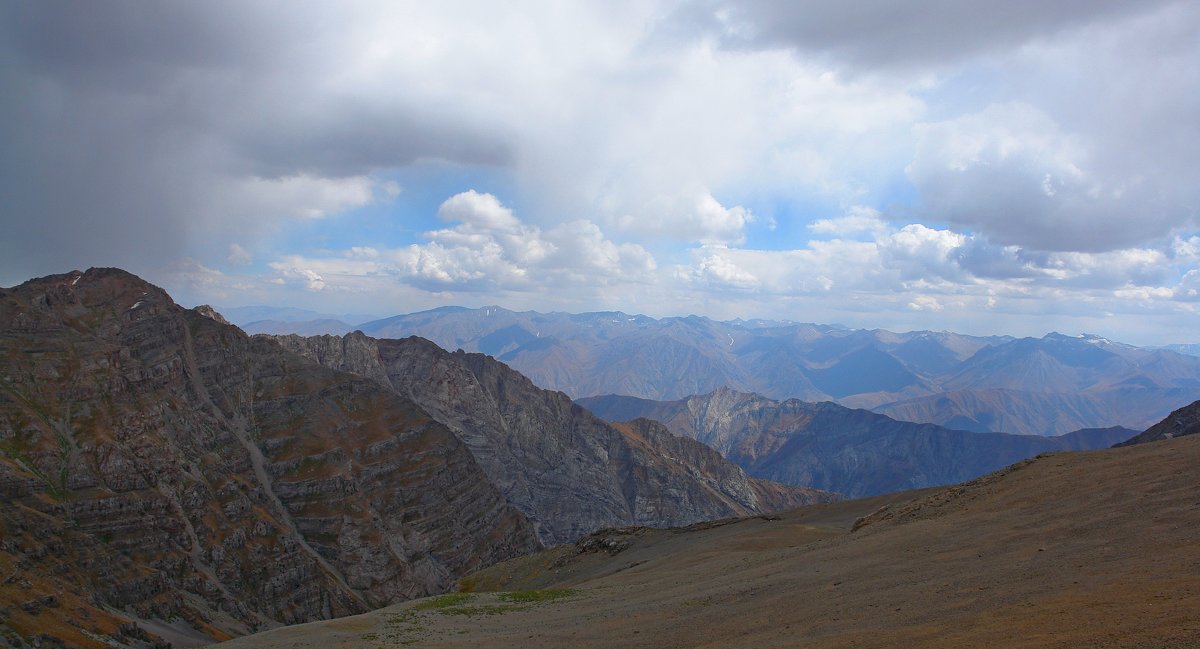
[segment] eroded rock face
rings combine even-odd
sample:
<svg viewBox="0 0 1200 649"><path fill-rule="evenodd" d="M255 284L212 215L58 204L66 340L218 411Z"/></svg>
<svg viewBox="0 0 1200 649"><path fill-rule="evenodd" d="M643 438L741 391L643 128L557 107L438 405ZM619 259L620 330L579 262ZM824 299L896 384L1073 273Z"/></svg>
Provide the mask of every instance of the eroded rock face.
<svg viewBox="0 0 1200 649"><path fill-rule="evenodd" d="M453 431L462 440L506 498L536 524L540 539L547 545L571 541L597 529L627 525L675 526L722 517L752 514L827 500L831 495L813 490L748 481L742 471L703 445L651 426L612 427L576 405L564 393L540 389L524 376L484 354L450 353L417 336L400 340L374 339L357 332L345 336L277 337L284 347L334 368L367 376L411 399Z"/></svg>
<svg viewBox="0 0 1200 649"><path fill-rule="evenodd" d="M6 611L5 628L18 635L48 633L72 646L104 646L101 639L123 637L138 620L183 620L203 636L222 638L272 626L348 614L444 590L465 572L538 548L532 524L505 501L455 434L411 401L367 378L336 372L288 352L270 339L248 337L210 310L183 310L164 291L115 268L36 279L0 293L0 572L16 575L0 584L0 608ZM62 606L21 608L23 603L53 593Z"/></svg>

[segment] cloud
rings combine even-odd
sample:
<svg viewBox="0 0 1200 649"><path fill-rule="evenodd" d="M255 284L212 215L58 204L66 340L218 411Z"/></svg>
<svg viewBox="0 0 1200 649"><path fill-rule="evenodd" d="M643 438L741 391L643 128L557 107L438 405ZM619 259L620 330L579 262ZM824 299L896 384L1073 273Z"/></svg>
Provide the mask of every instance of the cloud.
<svg viewBox="0 0 1200 649"><path fill-rule="evenodd" d="M517 232L521 225L509 209L502 206L497 198L490 194L481 194L472 189L447 199L438 210L438 217L445 221L460 221L466 227L483 231L491 230L506 232Z"/></svg>
<svg viewBox="0 0 1200 649"><path fill-rule="evenodd" d="M739 205L725 207L708 192L701 192L690 200L683 196L674 196L669 199L661 201L652 209L624 214L613 221L613 225L624 232L696 243L711 244L740 243L745 240L746 226L755 220L749 209Z"/></svg>
<svg viewBox="0 0 1200 649"><path fill-rule="evenodd" d="M676 270L676 276L695 289L714 291L753 291L765 297L823 296L827 299L850 296L884 305L895 296L907 296L906 307L915 311L941 311L954 305L993 309L1001 298L1095 301L1098 297L1117 300L1162 299L1186 295L1192 287L1191 259L1162 249L1132 248L1096 253L1074 252L1049 252L992 244L985 237L909 223L899 228L883 227L875 229L871 240L813 239L803 248L787 250L755 250L709 246L693 249L693 262ZM1174 292L1169 287L1172 276L1188 273ZM1176 240L1175 248L1187 247Z"/></svg>
<svg viewBox="0 0 1200 649"><path fill-rule="evenodd" d="M719 252L714 251L702 256L695 265L694 269L684 277L700 282L709 286L734 289L754 289L760 286L761 282L754 274L739 266L733 259Z"/></svg>
<svg viewBox="0 0 1200 649"><path fill-rule="evenodd" d="M878 210L865 206L854 206L849 210L847 215L830 219L819 219L807 225L808 229L815 234L820 234L842 236L855 235L865 233L878 233L887 229L887 224Z"/></svg>
<svg viewBox="0 0 1200 649"><path fill-rule="evenodd" d="M287 217L317 219L373 203L378 196L386 196L387 192L384 186L365 176L342 178L322 178L301 174L286 177L274 178L253 177L237 182L234 188L223 196L225 204L219 208L223 214L243 214L259 218Z"/></svg>
<svg viewBox="0 0 1200 649"><path fill-rule="evenodd" d="M548 260L550 267L564 270L579 281L605 284L627 282L637 283L650 281L657 265L653 256L642 246L630 243L617 244L607 239L597 225L588 221L579 220L561 224L547 232L545 236L553 251Z"/></svg>
<svg viewBox="0 0 1200 649"><path fill-rule="evenodd" d="M252 255L245 249L237 243L230 243L229 250L227 257L227 261L232 265L237 266L244 266L250 264L253 260Z"/></svg>
<svg viewBox="0 0 1200 649"><path fill-rule="evenodd" d="M277 272L277 278L287 282L304 282L310 290L359 291L366 287L400 283L428 292L507 293L563 291L592 292L604 287L651 282L657 266L653 256L640 245L609 241L596 224L581 220L567 222L545 231L537 226L525 224L493 195L471 190L447 198L438 209L439 218L451 222L453 227L425 232L426 242L393 249L357 246L328 257L290 256L270 264Z"/></svg>
<svg viewBox="0 0 1200 649"><path fill-rule="evenodd" d="M906 305L911 310L918 311L941 312L945 307L935 298L927 295L919 295Z"/></svg>
<svg viewBox="0 0 1200 649"><path fill-rule="evenodd" d="M1171 292L1171 297L1184 301L1200 301L1200 270L1196 269L1191 269L1185 274L1179 283Z"/></svg>
<svg viewBox="0 0 1200 649"><path fill-rule="evenodd" d="M279 273L276 278L282 284L301 284L307 291L318 292L324 290L326 286L324 278L311 268L301 267L295 264L304 264L303 260L296 258L286 261L271 262L270 266Z"/></svg>
<svg viewBox="0 0 1200 649"><path fill-rule="evenodd" d="M156 7L118 0L101 4L0 3L0 83L14 91L0 106L0 284L89 265L120 265L188 291L217 290L247 299L344 300L340 310L374 310L379 302L434 305L459 298L566 303L772 316L775 308L839 319L877 311L882 325L934 317L906 306L927 295L943 307L934 323L991 303L992 315L1075 309L1102 319L1125 308L1196 310L1185 298L1200 244L1200 125L1200 7L1194 2L939 2L920 7L894 0L847 6L808 1L589 2L541 4L360 2L330 5L221 0ZM175 272L183 258L217 273Z"/></svg>
<svg viewBox="0 0 1200 649"><path fill-rule="evenodd" d="M150 13L136 2L75 6L47 3L0 6L0 82L21 100L0 104L0 135L6 143L0 180L6 234L0 252L22 276L93 264L122 265L136 270L164 267L193 251L194 242L216 232L245 239L273 232L280 219L320 217L395 195L398 185L377 184L372 174L421 160L439 159L468 164L502 164L510 157L505 143L453 107L452 101L421 96L413 79L381 69L376 76L350 78L372 57L371 46L358 39L381 16L398 43L411 42L406 32L419 31L400 7L389 13L369 4L341 7L281 7L265 2L224 2L163 6Z"/></svg>
<svg viewBox="0 0 1200 649"><path fill-rule="evenodd" d="M903 0L878 0L850 5L809 0L705 0L683 3L674 18L691 27L716 34L728 46L742 48L787 47L872 69L954 64L971 57L1051 37L1099 21L1117 18L1163 2L1140 3L1136 7L1120 0L1075 0L1048 4L1031 0L1014 0L1003 3L956 0L941 0L916 6Z"/></svg>
<svg viewBox="0 0 1200 649"><path fill-rule="evenodd" d="M919 140L916 156L906 171L921 194L923 210L929 217L984 234L996 242L1046 250L1100 251L1109 250L1157 238L1191 221L1194 210L1181 205L1175 209L1158 184L1145 176L1145 170L1104 169L1083 138L1066 134L1046 114L1027 104L992 104L983 111L942 122L917 125Z"/></svg>

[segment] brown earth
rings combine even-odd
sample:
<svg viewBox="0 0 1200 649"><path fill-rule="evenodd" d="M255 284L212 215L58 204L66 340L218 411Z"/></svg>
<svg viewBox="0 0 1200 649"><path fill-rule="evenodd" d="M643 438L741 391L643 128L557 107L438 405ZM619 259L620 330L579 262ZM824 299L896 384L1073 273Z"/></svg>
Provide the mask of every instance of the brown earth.
<svg viewBox="0 0 1200 649"><path fill-rule="evenodd" d="M627 529L588 537L577 543L494 566L462 581L467 589L541 589L533 592L469 594L408 602L363 615L276 630L226 643L227 647L675 647L1200 647L1200 437L1194 436L1121 449L1045 455L963 485L804 508L775 517L756 517L668 530Z"/></svg>

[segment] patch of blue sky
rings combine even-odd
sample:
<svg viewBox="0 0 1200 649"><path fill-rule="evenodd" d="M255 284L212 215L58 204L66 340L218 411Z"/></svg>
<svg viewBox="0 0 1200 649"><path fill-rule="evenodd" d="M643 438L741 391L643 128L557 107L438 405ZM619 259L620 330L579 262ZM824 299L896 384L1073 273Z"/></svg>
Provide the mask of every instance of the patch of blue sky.
<svg viewBox="0 0 1200 649"><path fill-rule="evenodd" d="M510 176L505 170L493 167L471 167L436 161L428 161L373 176L378 186L393 182L400 190L393 198L382 194L373 203L325 218L292 222L275 242L278 250L286 254L310 254L317 252L348 250L353 247L394 248L427 242L424 233L454 225L438 218L437 213L441 204L453 195L473 189L481 193L492 193L507 204L507 198L516 193Z"/></svg>

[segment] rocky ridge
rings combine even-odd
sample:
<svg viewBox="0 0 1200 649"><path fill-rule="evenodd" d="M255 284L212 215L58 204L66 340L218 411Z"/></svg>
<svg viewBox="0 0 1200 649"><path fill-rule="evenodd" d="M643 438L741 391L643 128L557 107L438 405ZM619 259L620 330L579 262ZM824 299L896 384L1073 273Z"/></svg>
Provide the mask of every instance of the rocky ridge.
<svg viewBox="0 0 1200 649"><path fill-rule="evenodd" d="M330 367L365 376L411 399L457 434L504 496L536 525L540 539L548 545L570 541L597 529L629 525L680 526L703 520L760 513L832 499L831 494L800 487L789 487L747 477L743 471L701 443L675 435L649 421L614 427L575 404L563 393L540 389L521 374L485 354L446 351L424 338L376 339L357 332L341 336L284 336L275 338L286 348Z"/></svg>
<svg viewBox="0 0 1200 649"><path fill-rule="evenodd" d="M661 421L670 431L708 444L753 476L789 484L803 484L856 497L953 483L971 479L1041 452L1104 448L1135 433L1124 428L1093 429L1056 437L971 432L896 420L867 410L850 409L831 402L812 403L794 399L780 401L724 388L678 401L655 401L615 396L580 399L580 404L612 422L640 417Z"/></svg>
<svg viewBox="0 0 1200 649"><path fill-rule="evenodd" d="M444 590L465 572L539 548L531 522L508 505L455 434L408 399L359 376L333 371L286 351L269 338L250 338L208 309L182 309L162 290L117 269L95 269L37 279L0 292L0 607L0 643L62 643L80 647L165 645L188 646L275 626L354 613Z"/></svg>
<svg viewBox="0 0 1200 649"><path fill-rule="evenodd" d="M1149 428L1143 432L1129 439L1114 445L1117 447L1134 445L1191 435L1200 434L1200 401L1196 401L1173 412L1162 421Z"/></svg>

